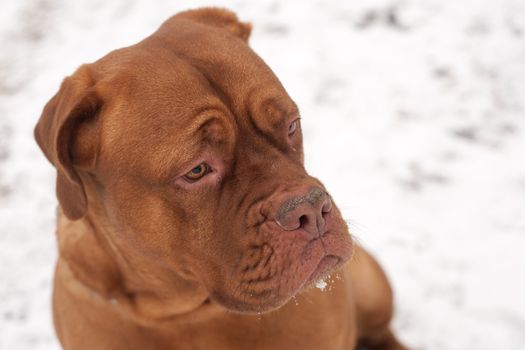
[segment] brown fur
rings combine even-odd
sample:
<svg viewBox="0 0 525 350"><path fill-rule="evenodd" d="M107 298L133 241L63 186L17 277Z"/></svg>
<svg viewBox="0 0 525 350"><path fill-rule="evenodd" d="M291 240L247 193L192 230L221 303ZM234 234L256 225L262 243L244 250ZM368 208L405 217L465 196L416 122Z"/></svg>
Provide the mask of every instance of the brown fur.
<svg viewBox="0 0 525 350"><path fill-rule="evenodd" d="M34 133L38 143L57 171L59 261L56 268L53 302L55 328L64 349L351 349L360 344L376 349L403 349L388 329L392 311L392 292L380 267L362 248L353 245L343 219L321 183L306 173L303 164L302 137L297 123L298 109L269 68L247 45L251 25L239 22L234 14L224 9L207 8L180 13L166 21L156 33L135 45L114 51L94 63L81 66L72 76L65 79L58 93L48 102ZM194 183L188 179L187 173L202 162L212 171ZM325 291L310 287L318 278L331 274ZM348 265L353 249L356 259Z"/></svg>

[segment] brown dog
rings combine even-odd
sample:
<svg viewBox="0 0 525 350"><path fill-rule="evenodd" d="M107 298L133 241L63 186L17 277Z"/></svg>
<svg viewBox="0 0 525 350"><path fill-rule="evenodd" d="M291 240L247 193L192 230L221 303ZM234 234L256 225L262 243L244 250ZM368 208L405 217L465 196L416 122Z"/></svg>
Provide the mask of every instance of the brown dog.
<svg viewBox="0 0 525 350"><path fill-rule="evenodd" d="M247 45L250 28L229 11L211 8L183 12L167 20L156 33L134 46L116 50L96 62L81 66L73 76L66 78L57 94L47 104L35 132L38 143L57 171L59 261L56 270L53 300L55 328L64 349L214 349L352 349L360 344L373 349L403 349L388 328L392 310L392 294L385 277L377 263L361 248L354 247L344 221L321 183L305 172L298 109L269 68ZM328 285L324 291L308 286L331 273ZM345 265L353 249L354 263Z"/></svg>

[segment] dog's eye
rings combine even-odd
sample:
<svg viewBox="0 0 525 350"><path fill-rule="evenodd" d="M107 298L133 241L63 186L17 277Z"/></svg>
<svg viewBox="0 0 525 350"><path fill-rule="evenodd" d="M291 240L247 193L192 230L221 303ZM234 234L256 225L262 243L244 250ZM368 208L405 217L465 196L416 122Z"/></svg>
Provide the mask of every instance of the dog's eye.
<svg viewBox="0 0 525 350"><path fill-rule="evenodd" d="M192 169L187 173L184 176L185 179L190 182L194 182L200 179L210 172L211 170L210 166L206 163L201 163Z"/></svg>
<svg viewBox="0 0 525 350"><path fill-rule="evenodd" d="M290 125L288 131L288 136L292 136L295 132L297 129L299 125L299 119L295 119Z"/></svg>

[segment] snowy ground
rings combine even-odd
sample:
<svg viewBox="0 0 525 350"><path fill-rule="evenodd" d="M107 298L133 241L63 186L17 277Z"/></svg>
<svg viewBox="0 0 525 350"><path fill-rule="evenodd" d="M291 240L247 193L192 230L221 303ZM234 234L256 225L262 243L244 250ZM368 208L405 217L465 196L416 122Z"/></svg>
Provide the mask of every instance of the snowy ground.
<svg viewBox="0 0 525 350"><path fill-rule="evenodd" d="M348 219L355 236L380 258L393 282L397 301L395 326L402 338L416 349L499 349L525 350L525 0L285 1L149 1L145 0L21 1L0 0L0 349L58 349L52 330L49 301L53 266L56 256L54 237L54 172L33 142L32 130L46 101L54 94L61 80L83 62L93 61L113 49L134 43L153 31L167 16L182 9L207 4L226 5L254 24L251 45L275 71L302 110L306 158L309 170L324 181Z"/></svg>

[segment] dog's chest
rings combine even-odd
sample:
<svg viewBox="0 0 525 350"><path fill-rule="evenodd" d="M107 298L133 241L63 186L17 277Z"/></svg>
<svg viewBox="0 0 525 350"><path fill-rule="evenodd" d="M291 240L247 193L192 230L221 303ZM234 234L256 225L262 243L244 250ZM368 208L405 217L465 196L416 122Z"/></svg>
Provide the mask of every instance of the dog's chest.
<svg viewBox="0 0 525 350"><path fill-rule="evenodd" d="M354 308L348 291L342 289L338 291L333 290L323 291L312 289L297 297L280 309L267 314L259 315L247 315L223 314L219 317L195 324L178 325L173 349L196 349L233 350L237 349L284 350L307 350L312 349L340 350L354 348L356 340L356 328Z"/></svg>

